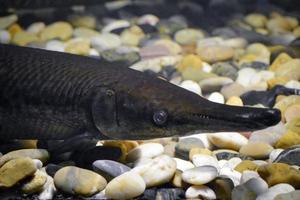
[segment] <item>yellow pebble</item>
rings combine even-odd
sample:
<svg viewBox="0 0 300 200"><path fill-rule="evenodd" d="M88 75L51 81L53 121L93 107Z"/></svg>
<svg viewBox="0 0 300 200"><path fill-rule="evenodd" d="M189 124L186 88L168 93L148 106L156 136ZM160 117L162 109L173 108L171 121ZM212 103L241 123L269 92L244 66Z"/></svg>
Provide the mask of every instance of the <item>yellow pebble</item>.
<svg viewBox="0 0 300 200"><path fill-rule="evenodd" d="M291 60L292 60L292 59L289 55L285 53L282 53L278 55L269 68L270 71L276 71L277 69L280 65L285 63Z"/></svg>
<svg viewBox="0 0 300 200"><path fill-rule="evenodd" d="M212 155L212 151L208 150L210 149L201 148L195 147L197 148L192 148L189 152L189 159L192 160L193 156L197 154L199 154Z"/></svg>
<svg viewBox="0 0 300 200"><path fill-rule="evenodd" d="M237 96L231 96L226 102L227 105L238 106L243 106L243 102L241 98Z"/></svg>
<svg viewBox="0 0 300 200"><path fill-rule="evenodd" d="M258 167L258 165L257 165L253 162L249 160L245 160L243 161L237 165L234 169L235 170L242 173L243 171L247 170L256 171L256 170Z"/></svg>
<svg viewBox="0 0 300 200"><path fill-rule="evenodd" d="M8 31L12 37L17 33L20 32L24 31L23 30L19 24L15 24L11 25L8 29Z"/></svg>

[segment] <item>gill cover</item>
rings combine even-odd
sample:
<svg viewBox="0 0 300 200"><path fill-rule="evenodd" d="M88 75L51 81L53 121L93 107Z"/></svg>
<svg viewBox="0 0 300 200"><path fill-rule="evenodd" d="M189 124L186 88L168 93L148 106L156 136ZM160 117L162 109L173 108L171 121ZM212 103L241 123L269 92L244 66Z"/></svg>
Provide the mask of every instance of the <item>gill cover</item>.
<svg viewBox="0 0 300 200"><path fill-rule="evenodd" d="M105 87L96 88L92 102L92 115L94 123L97 129L103 134L107 136L108 134L112 132L115 127L118 126L117 121L117 109L116 100L117 100L115 91L109 88Z"/></svg>

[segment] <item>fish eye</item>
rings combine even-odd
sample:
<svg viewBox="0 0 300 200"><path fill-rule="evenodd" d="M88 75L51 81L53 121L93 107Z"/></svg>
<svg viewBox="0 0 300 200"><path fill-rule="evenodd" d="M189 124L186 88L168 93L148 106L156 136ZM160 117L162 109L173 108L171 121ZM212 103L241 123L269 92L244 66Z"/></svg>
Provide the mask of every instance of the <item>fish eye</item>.
<svg viewBox="0 0 300 200"><path fill-rule="evenodd" d="M168 115L166 111L162 110L154 112L153 117L153 121L154 121L156 125L162 125L166 123Z"/></svg>

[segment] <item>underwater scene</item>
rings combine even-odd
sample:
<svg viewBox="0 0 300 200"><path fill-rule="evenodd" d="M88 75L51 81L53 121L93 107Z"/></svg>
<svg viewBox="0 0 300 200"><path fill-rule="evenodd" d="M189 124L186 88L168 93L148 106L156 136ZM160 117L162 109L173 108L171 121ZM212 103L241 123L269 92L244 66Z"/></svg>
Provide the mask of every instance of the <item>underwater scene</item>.
<svg viewBox="0 0 300 200"><path fill-rule="evenodd" d="M293 0L77 0L0 0L0 200L6 200L93 199L176 200L188 199L201 200L300 200L300 1Z"/></svg>

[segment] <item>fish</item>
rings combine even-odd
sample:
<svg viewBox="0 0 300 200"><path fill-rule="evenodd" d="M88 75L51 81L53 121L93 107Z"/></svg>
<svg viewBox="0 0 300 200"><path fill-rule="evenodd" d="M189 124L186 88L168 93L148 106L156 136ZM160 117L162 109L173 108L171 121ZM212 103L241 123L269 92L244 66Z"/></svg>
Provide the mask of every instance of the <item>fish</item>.
<svg viewBox="0 0 300 200"><path fill-rule="evenodd" d="M194 131L208 132L241 131L249 131L261 129L275 125L281 120L281 114L279 110L271 108L261 108L233 106L211 102L203 97L159 78L130 68L119 63L110 63L99 59L40 49L1 44L0 49L0 138L12 139L64 140L84 133L100 139L124 139L135 140L187 135Z"/></svg>

